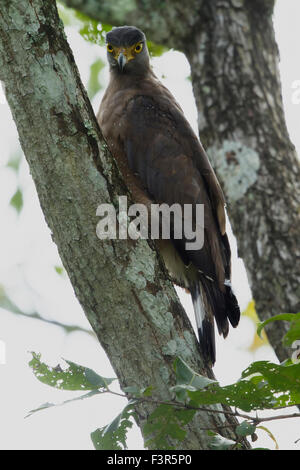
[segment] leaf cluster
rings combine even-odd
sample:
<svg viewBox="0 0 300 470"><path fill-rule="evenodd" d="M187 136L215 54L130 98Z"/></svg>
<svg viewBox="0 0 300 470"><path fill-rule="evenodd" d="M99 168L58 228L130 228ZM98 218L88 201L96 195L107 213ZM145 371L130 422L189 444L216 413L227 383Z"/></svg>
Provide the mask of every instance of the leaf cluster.
<svg viewBox="0 0 300 470"><path fill-rule="evenodd" d="M240 440L249 435L253 442L257 439L256 430L260 429L266 432L278 448L275 438L269 430L260 424L265 421L290 417L300 417L300 413L287 416L262 417L245 414L253 411L266 410L276 410L300 404L300 364L298 360L288 360L279 365L268 361L256 361L243 371L239 380L231 385L222 386L215 380L210 379L194 371L182 358L177 357L173 365L177 383L169 390L174 398L170 401L159 401L155 399L155 390L150 386L144 389L133 387L126 387L123 397L130 399L121 413L108 425L98 429L90 435L96 450L121 450L127 448L126 439L128 430L132 427L136 406L144 402L152 403L154 408L142 430L145 437L145 446L161 450L180 448L180 443L186 438L187 432L186 427L193 419L196 413L201 410L221 416L228 414L235 416L243 420L235 427L236 441L230 440L220 435L217 429L203 429L206 433L210 448L216 450L240 448ZM40 355L33 353L30 365L36 377L43 383L62 390L82 390L90 392L74 399L81 400L102 393L117 394L108 387L116 379L102 377L92 370L69 361L65 361L67 365L64 369L60 366L52 368L41 361ZM300 314L288 314L277 316L259 325L258 332L260 334L265 325L273 321L285 320L290 322L290 329L283 339L288 345L300 338L299 330ZM45 404L29 414L54 406L54 404ZM228 411L228 405L234 407L235 411ZM73 400L69 400L61 404L68 403Z"/></svg>

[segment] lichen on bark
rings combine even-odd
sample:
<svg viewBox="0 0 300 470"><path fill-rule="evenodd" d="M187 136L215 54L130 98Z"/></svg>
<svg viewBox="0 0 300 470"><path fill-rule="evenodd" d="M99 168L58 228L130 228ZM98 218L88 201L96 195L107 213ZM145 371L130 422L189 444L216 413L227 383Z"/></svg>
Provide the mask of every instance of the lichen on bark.
<svg viewBox="0 0 300 470"><path fill-rule="evenodd" d="M156 400L170 399L170 387L176 383L173 367L174 354L180 352L191 367L203 374L211 373L202 363L195 335L172 285L166 276L161 261L154 248L145 240L114 240L100 241L96 234L98 204L110 202L116 204L118 195L128 194L115 163L106 147L63 31L54 0L23 0L2 0L0 7L0 78L5 84L7 97L18 131L21 143L35 183L42 209L77 297L100 342L105 350L122 386L153 387ZM208 447L208 435L200 430L203 426L217 429L223 420L206 412L199 412L187 427L187 436L179 446L183 449L204 449ZM141 429L155 406L147 403L138 406L137 421ZM233 439L236 421L228 417L228 427L219 432ZM249 447L247 441L242 440L243 447Z"/></svg>

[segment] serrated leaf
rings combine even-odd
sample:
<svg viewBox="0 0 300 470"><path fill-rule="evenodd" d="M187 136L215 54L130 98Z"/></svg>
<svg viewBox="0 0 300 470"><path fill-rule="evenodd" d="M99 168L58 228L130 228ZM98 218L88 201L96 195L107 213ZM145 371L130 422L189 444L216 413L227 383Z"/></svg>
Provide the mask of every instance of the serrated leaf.
<svg viewBox="0 0 300 470"><path fill-rule="evenodd" d="M78 390L85 390L106 389L111 382L117 379L111 378L105 378L100 376L90 369L76 364L70 361L65 361L69 367L64 370L59 366L53 368L40 361L41 356L40 354L32 353L33 357L29 364L38 380L43 383L55 388L62 390L69 390L73 391Z"/></svg>
<svg viewBox="0 0 300 470"><path fill-rule="evenodd" d="M186 385L191 386L198 390L201 390L209 385L217 383L216 381L208 378L199 374L191 369L189 365L182 359L179 357L174 360L174 368L176 375L177 381L177 385Z"/></svg>
<svg viewBox="0 0 300 470"><path fill-rule="evenodd" d="M288 392L298 394L300 400L300 364L286 365L282 364L278 365L268 361L258 361L251 364L242 374L242 378L246 378L256 374L260 374L266 384L269 388L273 390L273 393Z"/></svg>
<svg viewBox="0 0 300 470"><path fill-rule="evenodd" d="M147 439L145 443L146 447L154 447L161 450L170 450L175 448L170 445L170 439L180 442L184 440L186 433L184 426L192 420L195 414L195 410L181 409L175 408L174 406L165 404L160 404L148 418L147 422L143 429L143 432L146 437L151 436L151 438Z"/></svg>
<svg viewBox="0 0 300 470"><path fill-rule="evenodd" d="M236 434L241 437L250 436L248 435L253 435L256 429L256 426L252 423L248 421L244 421L236 427Z"/></svg>
<svg viewBox="0 0 300 470"><path fill-rule="evenodd" d="M182 403L185 403L187 399L187 392L190 391L200 390L216 382L193 371L187 363L179 357L177 357L174 362L173 366L175 371L177 383L174 387L171 388L171 391L175 392L177 400Z"/></svg>
<svg viewBox="0 0 300 470"><path fill-rule="evenodd" d="M209 390L188 391L187 393L190 399L189 404L193 406L207 405L219 403L233 406L248 412L252 410L265 409L272 409L287 406L300 404L300 364L287 365L279 365L266 361L260 361L252 364L243 372L240 380L236 383L222 387L217 384L210 385Z"/></svg>
<svg viewBox="0 0 300 470"><path fill-rule="evenodd" d="M96 450L122 450L127 449L127 445L126 441L127 435L128 430L134 425L130 418L132 417L134 413L132 404L128 404L124 409L110 424L91 433L91 438L94 446Z"/></svg>
<svg viewBox="0 0 300 470"><path fill-rule="evenodd" d="M103 388L107 389L110 384L117 379L111 378L105 378L99 375L94 371L93 370L88 368L84 368L84 375L88 382L96 388L99 389L99 388ZM65 361L69 364L71 364L76 367L76 364Z"/></svg>
<svg viewBox="0 0 300 470"><path fill-rule="evenodd" d="M13 196L10 201L10 205L14 208L15 208L18 214L20 213L23 207L23 196L22 192L19 187L16 192Z"/></svg>

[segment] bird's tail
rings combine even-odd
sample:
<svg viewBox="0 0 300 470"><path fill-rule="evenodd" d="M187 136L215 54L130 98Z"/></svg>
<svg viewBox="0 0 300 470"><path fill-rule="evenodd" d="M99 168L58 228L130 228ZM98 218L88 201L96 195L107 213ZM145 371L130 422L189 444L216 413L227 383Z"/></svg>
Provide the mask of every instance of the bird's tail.
<svg viewBox="0 0 300 470"><path fill-rule="evenodd" d="M199 281L195 281L190 287L190 290L192 298L195 315L199 341L201 351L204 362L210 365L214 365L216 358L215 338L214 325L214 319L211 311L207 303L203 289Z"/></svg>
<svg viewBox="0 0 300 470"><path fill-rule="evenodd" d="M216 282L213 281L202 275L200 280L196 281L190 286L190 290L192 298L195 314L200 346L204 361L210 365L214 365L216 358L215 338L214 327L214 318L215 318L219 334L223 335L225 339L229 330L229 321L234 328L238 325L240 317L240 311L237 300L233 292L230 281L226 279L224 291L221 291Z"/></svg>

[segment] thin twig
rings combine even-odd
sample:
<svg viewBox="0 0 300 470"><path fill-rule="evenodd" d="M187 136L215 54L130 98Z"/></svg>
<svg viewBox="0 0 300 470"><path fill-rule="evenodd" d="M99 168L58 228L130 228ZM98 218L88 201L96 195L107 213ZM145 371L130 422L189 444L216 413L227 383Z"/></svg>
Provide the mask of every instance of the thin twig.
<svg viewBox="0 0 300 470"><path fill-rule="evenodd" d="M222 414L246 419L256 425L265 422L284 419L295 418L300 418L300 413L295 413L283 415L268 417L263 417L253 416L242 413L238 411L220 410L212 408L202 407L193 407L183 403L172 401L163 401L159 400L149 397L138 397L132 396L132 398L140 402L146 402L158 405L168 405L180 408L191 410L208 412ZM107 392L120 397L128 399L127 395L123 394L107 389ZM230 427L234 425L232 425L221 426L224 427ZM286 407L293 406L298 406L296 405L289 405ZM284 409L282 407L278 409Z"/></svg>

